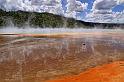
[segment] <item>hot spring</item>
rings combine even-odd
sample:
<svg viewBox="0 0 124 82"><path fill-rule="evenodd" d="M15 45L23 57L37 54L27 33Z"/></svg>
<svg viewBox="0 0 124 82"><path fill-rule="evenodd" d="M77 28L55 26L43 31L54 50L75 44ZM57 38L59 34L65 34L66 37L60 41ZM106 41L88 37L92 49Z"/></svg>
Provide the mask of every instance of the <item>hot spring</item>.
<svg viewBox="0 0 124 82"><path fill-rule="evenodd" d="M28 27L24 29L22 28L11 27L7 27L3 29L0 29L0 82L44 82L48 80L55 79L62 77L74 75L76 75L90 68L120 60L124 60L124 31L121 29L89 29L75 28L71 29L67 28L41 28L30 28Z"/></svg>

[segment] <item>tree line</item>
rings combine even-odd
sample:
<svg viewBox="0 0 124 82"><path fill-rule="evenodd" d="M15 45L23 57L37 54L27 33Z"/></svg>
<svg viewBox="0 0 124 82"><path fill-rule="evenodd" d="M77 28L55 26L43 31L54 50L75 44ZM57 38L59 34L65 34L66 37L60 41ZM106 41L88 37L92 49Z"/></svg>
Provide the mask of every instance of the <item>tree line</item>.
<svg viewBox="0 0 124 82"><path fill-rule="evenodd" d="M47 27L56 28L60 28L64 27L69 28L94 28L98 27L96 28L109 28L122 27L123 29L124 24L120 24L106 23L99 23L85 22L80 20L76 20L73 18L69 18L62 16L49 13L46 12L42 13L34 12L18 11L11 11L7 12L1 9L0 10L0 27L13 25L13 26L22 28L23 26L23 28L27 26L27 25L31 27L35 27L33 28L38 27L43 28Z"/></svg>

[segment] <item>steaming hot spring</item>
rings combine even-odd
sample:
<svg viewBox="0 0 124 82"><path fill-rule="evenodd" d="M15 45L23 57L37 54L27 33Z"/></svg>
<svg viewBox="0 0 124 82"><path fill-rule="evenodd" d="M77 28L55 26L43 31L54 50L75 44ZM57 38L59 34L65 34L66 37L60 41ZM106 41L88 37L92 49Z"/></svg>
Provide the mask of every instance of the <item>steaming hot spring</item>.
<svg viewBox="0 0 124 82"><path fill-rule="evenodd" d="M100 75L106 75L107 77L106 72L110 77L114 75L115 76L124 72L121 68L123 64L112 63L114 62L123 61L124 59L124 31L120 29L86 29L78 28L74 29L62 28L41 28L43 29L38 28L34 29L35 28L25 28L27 29L21 28L12 28L6 27L8 28L0 29L0 82L44 82L48 81L57 82L81 82L84 80L86 82L92 82L85 79L89 79L87 78L89 77L86 78L84 73L90 74L93 75L92 73L96 72L96 76L98 73L99 80L96 81L92 80L95 82L115 82L113 81L109 81L106 79L101 79L105 81L100 81ZM75 78L78 78L81 74L84 79L75 81L77 80L71 81ZM117 68L116 73L112 72L106 68L110 69L113 65L113 69ZM70 79L70 81L69 80L57 81L54 79L64 79L62 78ZM122 77L123 73L119 76ZM94 79L96 78L98 77L94 77Z"/></svg>

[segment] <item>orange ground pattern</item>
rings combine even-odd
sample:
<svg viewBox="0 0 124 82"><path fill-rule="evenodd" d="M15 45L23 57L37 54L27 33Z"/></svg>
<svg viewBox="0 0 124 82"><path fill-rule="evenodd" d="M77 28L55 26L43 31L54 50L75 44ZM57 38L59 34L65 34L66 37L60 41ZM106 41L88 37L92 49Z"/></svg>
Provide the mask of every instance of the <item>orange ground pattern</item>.
<svg viewBox="0 0 124 82"><path fill-rule="evenodd" d="M113 62L115 63L108 64L101 66L96 67L88 70L88 71L82 73L76 76L68 77L62 79L56 80L46 81L49 82L124 82L124 61L119 61L117 62Z"/></svg>

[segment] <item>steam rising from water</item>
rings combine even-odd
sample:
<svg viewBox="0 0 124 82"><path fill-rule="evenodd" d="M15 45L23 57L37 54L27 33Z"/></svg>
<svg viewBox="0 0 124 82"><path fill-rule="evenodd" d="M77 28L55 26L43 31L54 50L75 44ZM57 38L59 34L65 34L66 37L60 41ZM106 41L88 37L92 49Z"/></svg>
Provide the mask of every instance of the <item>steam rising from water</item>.
<svg viewBox="0 0 124 82"><path fill-rule="evenodd" d="M46 34L61 33L74 33L89 32L123 32L123 30L121 29L91 29L77 28L34 28L28 27L24 28L12 27L5 27L0 29L0 34Z"/></svg>
<svg viewBox="0 0 124 82"><path fill-rule="evenodd" d="M91 35L90 36L92 37L86 36L85 36L78 38L36 38L34 37L30 38L24 37L20 38L10 37L6 39L6 35L5 38L6 41L1 43L0 46L0 71L1 69L0 73L0 82L8 82L12 81L19 82L40 82L38 81L43 82L49 78L50 78L54 79L57 75L57 77L70 74L74 75L75 74L79 74L83 70L100 65L105 63L109 63L110 61L114 61L124 59L124 47L123 43L124 41L122 36L124 35L119 32L124 32L123 30L119 29L93 29L73 28L74 29L66 28L32 28L27 26L27 28L19 28L11 26L9 27L5 27L0 29L0 33L8 34L9 33L18 33L25 34L23 33L32 34L43 34L62 33L72 33L77 32L75 33L96 32L117 32L118 36L112 36L113 34L105 36L103 35L95 35L95 37ZM1 37L4 38L4 37L5 36Z"/></svg>

